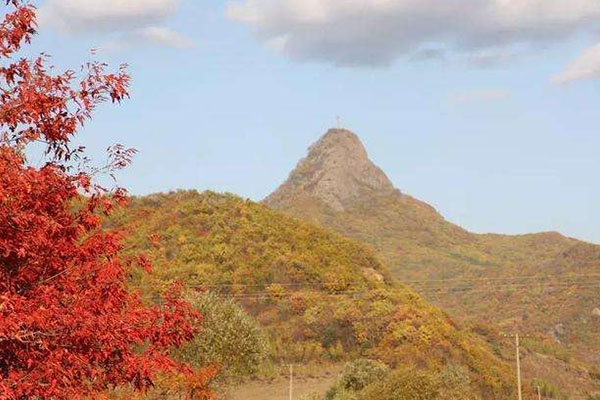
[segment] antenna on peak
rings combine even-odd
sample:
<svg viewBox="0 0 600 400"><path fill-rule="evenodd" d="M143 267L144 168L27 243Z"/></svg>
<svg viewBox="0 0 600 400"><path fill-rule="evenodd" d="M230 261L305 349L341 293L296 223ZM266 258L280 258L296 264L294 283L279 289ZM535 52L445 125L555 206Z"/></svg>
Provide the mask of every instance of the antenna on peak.
<svg viewBox="0 0 600 400"><path fill-rule="evenodd" d="M341 129L342 127L342 120L340 116L336 116L336 127L337 129Z"/></svg>

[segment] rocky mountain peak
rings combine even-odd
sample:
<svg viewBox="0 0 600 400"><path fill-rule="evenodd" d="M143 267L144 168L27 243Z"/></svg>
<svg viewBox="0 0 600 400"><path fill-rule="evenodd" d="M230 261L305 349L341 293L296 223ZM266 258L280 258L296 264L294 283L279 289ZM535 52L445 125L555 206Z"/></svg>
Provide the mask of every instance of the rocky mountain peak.
<svg viewBox="0 0 600 400"><path fill-rule="evenodd" d="M375 194L387 195L398 192L383 171L372 163L363 145L357 135L349 130L341 129L331 129L309 148L308 155L300 161L287 180L273 193L264 201L268 204L276 206L299 194L308 194L318 199L336 211L342 211L349 206L356 203L369 196Z"/></svg>

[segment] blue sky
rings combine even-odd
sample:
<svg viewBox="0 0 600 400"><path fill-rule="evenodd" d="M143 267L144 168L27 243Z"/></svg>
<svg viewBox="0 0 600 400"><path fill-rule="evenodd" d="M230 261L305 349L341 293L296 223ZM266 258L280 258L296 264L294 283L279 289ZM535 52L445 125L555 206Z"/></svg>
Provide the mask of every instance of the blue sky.
<svg viewBox="0 0 600 400"><path fill-rule="evenodd" d="M344 126L359 134L370 155L400 190L432 204L449 220L477 232L520 233L554 230L600 244L600 156L600 85L600 54L597 50L598 32L588 26L590 19L600 23L600 8L595 0L554 0L551 7L538 0L524 0L531 7L507 8L512 0L493 0L499 9L478 9L482 0L455 0L451 3L477 10L460 23L444 23L461 10L442 7L440 0L327 0L311 0L301 4L296 0L241 0L237 2L181 0L103 0L113 8L108 13L93 0L51 0L37 2L45 15L31 51L51 53L56 66L75 68L89 57L89 48L100 48L97 57L114 65L127 62L133 77L132 98L120 107L102 106L80 138L95 158L100 160L107 145L117 142L139 149L134 165L120 174L120 183L136 195L181 188L229 191L258 201L276 188L313 143L341 116ZM556 17L575 4L577 9L561 20Z"/></svg>

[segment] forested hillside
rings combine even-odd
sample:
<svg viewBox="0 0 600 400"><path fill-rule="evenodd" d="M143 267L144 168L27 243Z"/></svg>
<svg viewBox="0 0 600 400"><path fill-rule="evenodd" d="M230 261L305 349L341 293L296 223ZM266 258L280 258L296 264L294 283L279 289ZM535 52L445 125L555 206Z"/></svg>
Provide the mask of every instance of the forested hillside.
<svg viewBox="0 0 600 400"><path fill-rule="evenodd" d="M201 292L209 290L219 295L234 298L261 323L269 337L270 363L320 363L368 357L383 361L392 368L412 367L434 377L448 370L459 371L463 375L461 392L471 393L471 398L502 399L514 396L513 366L501 357L501 351L474 334L457 326L445 313L427 303L412 290L393 282L386 268L368 248L330 232L277 213L265 206L230 195L182 191L133 199L132 204L115 215L108 224L131 232L131 244L143 248L154 265L154 273L132 276L132 281L149 299L172 281L179 280L192 290Z"/></svg>
<svg viewBox="0 0 600 400"><path fill-rule="evenodd" d="M371 180L365 177L365 171L374 171L380 183L380 174L368 159L360 141L353 133L343 130L330 130L322 139L311 147L308 156L301 161L285 183L264 201L269 205L285 213L330 229L369 245L389 266L393 276L459 319L468 321L479 330L491 329L511 333L516 332L532 336L527 343L530 349L558 358L576 369L581 368L591 388L599 386L600 338L600 247L565 237L557 233L544 233L518 236L473 234L445 220L433 207L398 191L391 192L388 184L373 185Z"/></svg>

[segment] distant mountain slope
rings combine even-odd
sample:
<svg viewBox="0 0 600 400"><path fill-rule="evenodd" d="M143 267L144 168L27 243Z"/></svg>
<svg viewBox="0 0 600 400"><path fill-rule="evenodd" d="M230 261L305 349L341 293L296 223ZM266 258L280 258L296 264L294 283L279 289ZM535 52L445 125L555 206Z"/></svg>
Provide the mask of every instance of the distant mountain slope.
<svg viewBox="0 0 600 400"><path fill-rule="evenodd" d="M363 245L330 232L277 213L265 206L230 195L184 191L132 199L132 204L115 215L107 224L131 231L131 243L144 247L155 265L155 272L132 277L133 284L149 297L173 280L180 280L196 290L209 289L237 299L266 329L270 337L272 362L298 363L329 360L346 360L365 356L383 360L393 367L399 365L414 365L432 373L454 365L463 369L470 380L470 399L505 399L514 397L514 374L511 363L504 361L494 347L473 333L461 329L443 312L427 303L413 291L393 282L385 266Z"/></svg>
<svg viewBox="0 0 600 400"><path fill-rule="evenodd" d="M310 148L308 156L300 162L287 181L263 201L269 206L292 216L315 223L372 246L390 267L392 274L452 314L477 324L489 323L500 329L534 334L540 343L574 357L573 363L591 368L600 364L600 247L565 237L557 233L546 233L516 236L473 234L447 221L432 207L396 190L379 169L372 164L357 136L350 131L333 129ZM323 169L335 163L329 159L331 154L344 163L333 176ZM330 200L336 193L360 193L337 203ZM314 188L324 187L324 178L329 196ZM374 186L371 181L386 183ZM348 186L359 189L347 190Z"/></svg>

